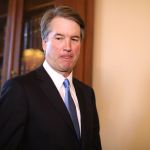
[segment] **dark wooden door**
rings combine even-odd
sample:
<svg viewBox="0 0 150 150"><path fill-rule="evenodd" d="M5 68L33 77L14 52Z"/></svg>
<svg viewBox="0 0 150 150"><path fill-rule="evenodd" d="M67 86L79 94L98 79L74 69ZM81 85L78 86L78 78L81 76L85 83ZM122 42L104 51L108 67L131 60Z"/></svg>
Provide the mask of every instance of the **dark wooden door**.
<svg viewBox="0 0 150 150"><path fill-rule="evenodd" d="M33 21L36 17L39 18L43 11L50 7L54 7L60 5L67 5L72 7L78 11L81 15L85 21L86 25L86 29L85 38L82 46L81 53L78 63L74 70L74 76L80 80L90 85L91 85L92 81L92 64L93 42L93 9L94 1L88 0L9 0L8 9L7 23L6 28L6 32L4 48L4 55L2 75L2 82L3 84L6 80L22 73L21 67L22 65L22 56L25 44L24 35L25 37L25 26L27 22ZM33 44L31 41L32 46L30 47L36 48L36 44ZM38 46L40 50L40 46L38 45ZM29 48L28 46L25 48Z"/></svg>

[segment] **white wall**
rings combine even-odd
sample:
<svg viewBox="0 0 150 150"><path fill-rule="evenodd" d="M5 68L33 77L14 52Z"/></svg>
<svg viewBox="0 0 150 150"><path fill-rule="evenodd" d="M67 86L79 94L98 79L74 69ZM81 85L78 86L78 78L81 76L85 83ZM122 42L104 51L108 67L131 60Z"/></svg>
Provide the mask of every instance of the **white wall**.
<svg viewBox="0 0 150 150"><path fill-rule="evenodd" d="M94 28L95 32L94 37L94 45L93 78L93 86L96 92L98 112L99 113L101 129L101 134L103 150L150 150L150 0L95 0L95 23Z"/></svg>

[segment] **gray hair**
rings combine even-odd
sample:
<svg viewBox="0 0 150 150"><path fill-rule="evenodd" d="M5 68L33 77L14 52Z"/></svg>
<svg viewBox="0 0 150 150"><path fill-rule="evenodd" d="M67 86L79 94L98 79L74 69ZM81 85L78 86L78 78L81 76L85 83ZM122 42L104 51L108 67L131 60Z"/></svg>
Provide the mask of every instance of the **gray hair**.
<svg viewBox="0 0 150 150"><path fill-rule="evenodd" d="M67 6L59 6L59 7L48 9L44 14L41 20L40 26L41 28L41 36L44 41L47 37L50 31L49 32L48 26L55 17L61 17L75 21L80 27L80 32L81 38L82 40L84 36L85 24L83 20L79 14L74 10L71 7Z"/></svg>

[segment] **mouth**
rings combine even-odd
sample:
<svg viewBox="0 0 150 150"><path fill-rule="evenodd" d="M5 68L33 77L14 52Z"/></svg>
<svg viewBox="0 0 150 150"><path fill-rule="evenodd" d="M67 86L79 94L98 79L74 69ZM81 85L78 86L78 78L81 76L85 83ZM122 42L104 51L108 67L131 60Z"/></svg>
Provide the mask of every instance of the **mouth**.
<svg viewBox="0 0 150 150"><path fill-rule="evenodd" d="M62 55L61 58L65 60L70 60L74 57L71 55Z"/></svg>

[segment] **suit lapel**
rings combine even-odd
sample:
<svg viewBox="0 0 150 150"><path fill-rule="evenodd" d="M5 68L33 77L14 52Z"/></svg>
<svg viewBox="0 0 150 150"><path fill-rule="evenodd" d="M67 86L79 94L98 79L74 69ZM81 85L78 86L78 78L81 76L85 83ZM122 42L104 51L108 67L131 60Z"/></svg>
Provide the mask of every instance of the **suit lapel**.
<svg viewBox="0 0 150 150"><path fill-rule="evenodd" d="M43 67L40 67L37 71L37 77L39 81L41 89L45 94L47 96L47 100L51 102L51 103L55 108L58 113L60 113L60 116L62 116L70 129L75 133L75 130L72 123L70 116L66 107L57 89L52 80L47 73Z"/></svg>
<svg viewBox="0 0 150 150"><path fill-rule="evenodd" d="M86 102L83 92L84 92L82 88L81 90L81 86L79 85L77 80L75 78L73 81L77 96L80 109L81 117L81 141L83 149L84 149L85 144L87 141L87 137L88 129L87 129L89 125L88 122L89 124L89 120L88 120L89 118L87 112L88 114L87 107L89 106L86 106Z"/></svg>

